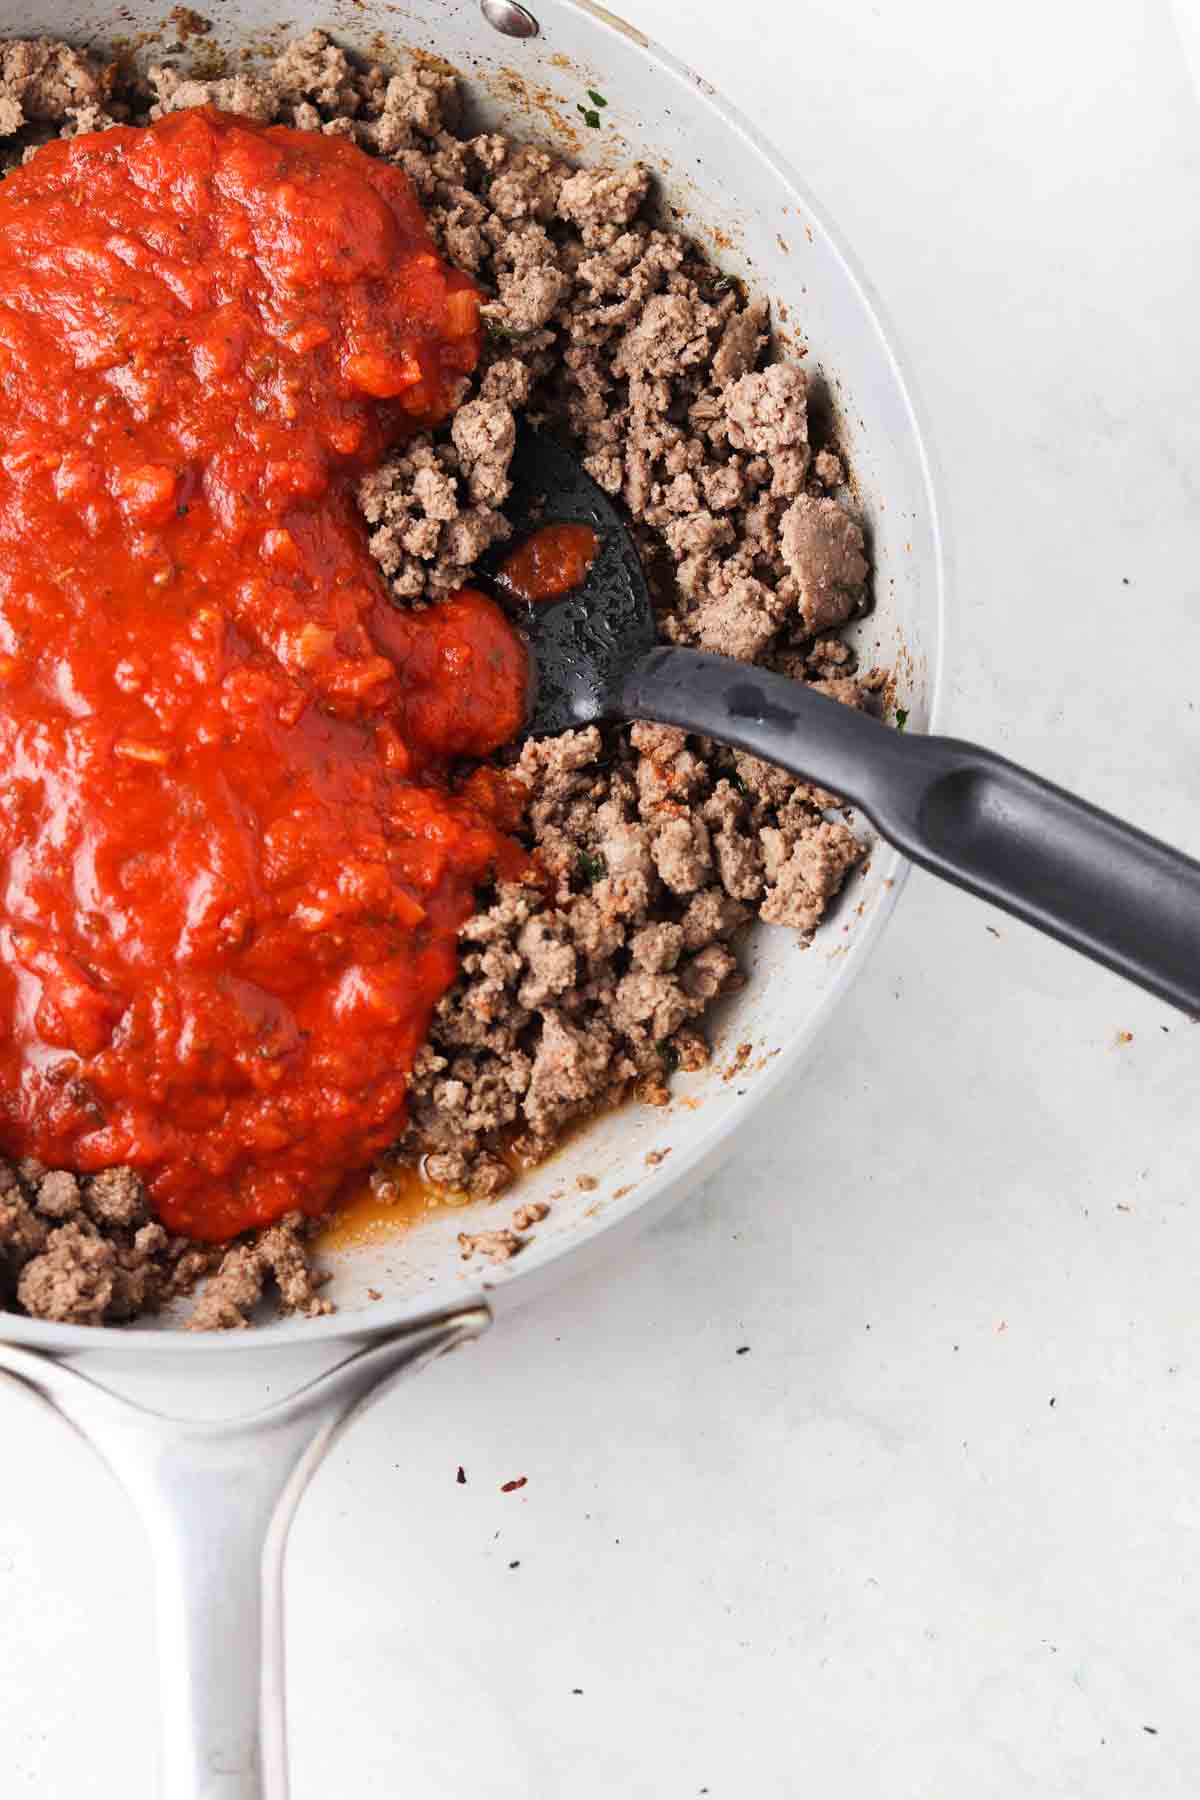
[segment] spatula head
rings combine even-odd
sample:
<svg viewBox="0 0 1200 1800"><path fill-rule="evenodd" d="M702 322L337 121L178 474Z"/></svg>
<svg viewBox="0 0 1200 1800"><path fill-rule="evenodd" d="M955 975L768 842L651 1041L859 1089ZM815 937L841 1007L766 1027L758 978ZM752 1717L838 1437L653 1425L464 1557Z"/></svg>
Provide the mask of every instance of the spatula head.
<svg viewBox="0 0 1200 1800"><path fill-rule="evenodd" d="M591 526L600 546L581 587L562 599L532 603L504 600L528 640L535 668L532 711L526 735L545 736L621 714L619 696L623 675L658 641L649 591L637 551L617 506L585 471L575 455L550 433L522 426L509 472L514 486L504 510L513 527L513 544L546 524L575 523ZM494 575L504 555L504 550L485 561L482 573Z"/></svg>

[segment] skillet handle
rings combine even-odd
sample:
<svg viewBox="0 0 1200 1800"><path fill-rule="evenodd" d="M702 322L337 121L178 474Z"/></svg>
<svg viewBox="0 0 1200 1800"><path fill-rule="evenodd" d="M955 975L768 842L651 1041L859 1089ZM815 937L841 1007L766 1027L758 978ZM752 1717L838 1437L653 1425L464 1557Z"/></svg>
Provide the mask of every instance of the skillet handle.
<svg viewBox="0 0 1200 1800"><path fill-rule="evenodd" d="M108 1462L142 1518L152 1549L162 1710L162 1800L288 1800L282 1589L283 1552L294 1508L313 1472L347 1421L399 1377L485 1330L491 1319L486 1307L474 1304L370 1344L273 1407L232 1420L196 1423L167 1417L118 1398L91 1378L35 1352L0 1343L0 1368L37 1393L76 1428Z"/></svg>

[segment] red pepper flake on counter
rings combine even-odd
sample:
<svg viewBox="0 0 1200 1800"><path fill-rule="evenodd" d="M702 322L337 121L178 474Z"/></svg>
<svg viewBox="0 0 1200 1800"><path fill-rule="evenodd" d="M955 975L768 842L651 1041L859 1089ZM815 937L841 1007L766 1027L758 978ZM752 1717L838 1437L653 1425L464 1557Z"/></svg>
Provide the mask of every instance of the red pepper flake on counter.
<svg viewBox="0 0 1200 1800"><path fill-rule="evenodd" d="M406 174L338 137L262 127L205 109L47 144L0 188L0 864L0 1148L82 1173L132 1164L170 1231L217 1241L296 1209L325 1211L343 1174L369 1165L404 1125L407 1079L434 1007L457 973L456 936L486 875L523 873L511 793L494 770L452 786L454 759L487 755L521 727L527 678L525 650L497 606L469 589L420 614L391 606L353 503L352 485L393 443L448 414L479 353L478 294L468 278L440 260Z"/></svg>
<svg viewBox="0 0 1200 1800"><path fill-rule="evenodd" d="M502 1484L500 1490L503 1493L509 1493L523 1488L527 1483L527 1477L523 1476L509 1480Z"/></svg>

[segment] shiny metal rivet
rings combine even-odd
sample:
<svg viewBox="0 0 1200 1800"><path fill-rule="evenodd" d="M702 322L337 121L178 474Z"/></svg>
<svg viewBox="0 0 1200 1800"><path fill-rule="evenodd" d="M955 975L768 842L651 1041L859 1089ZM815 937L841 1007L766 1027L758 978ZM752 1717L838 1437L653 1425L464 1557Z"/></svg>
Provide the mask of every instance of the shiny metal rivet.
<svg viewBox="0 0 1200 1800"><path fill-rule="evenodd" d="M515 0L480 0L480 9L486 21L501 34L518 39L528 39L538 35L540 28L537 19L523 6Z"/></svg>

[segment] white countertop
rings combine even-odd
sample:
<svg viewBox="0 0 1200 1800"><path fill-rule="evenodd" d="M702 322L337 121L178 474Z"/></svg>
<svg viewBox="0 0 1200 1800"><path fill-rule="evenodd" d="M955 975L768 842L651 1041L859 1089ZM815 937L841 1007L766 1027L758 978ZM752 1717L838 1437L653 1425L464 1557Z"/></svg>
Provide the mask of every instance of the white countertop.
<svg viewBox="0 0 1200 1800"><path fill-rule="evenodd" d="M341 1445L301 1505L288 1560L294 1799L678 1800L831 1794L842 1800L1139 1800L1194 1796L1200 1774L1200 1028L1000 917L918 875L808 1077L780 1099L740 1158L616 1267L574 1282L385 1401ZM786 148L872 275L914 367L941 462L953 564L946 729L980 737L1200 854L1200 113L1166 2L851 0L624 0L635 20L716 81ZM147 1564L137 1525L110 1478L55 1422L5 1392L0 1550L0 1792L151 1800L155 1733Z"/></svg>

